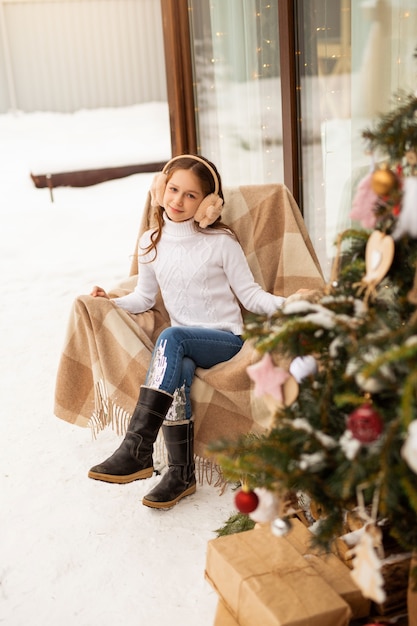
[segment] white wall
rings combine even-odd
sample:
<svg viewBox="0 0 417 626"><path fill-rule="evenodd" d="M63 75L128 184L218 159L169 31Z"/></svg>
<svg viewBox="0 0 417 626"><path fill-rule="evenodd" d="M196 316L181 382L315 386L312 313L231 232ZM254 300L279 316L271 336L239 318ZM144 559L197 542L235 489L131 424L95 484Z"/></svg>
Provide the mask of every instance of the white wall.
<svg viewBox="0 0 417 626"><path fill-rule="evenodd" d="M14 109L26 112L39 111L70 112L85 108L116 107L167 99L160 0L0 0L0 114Z"/></svg>

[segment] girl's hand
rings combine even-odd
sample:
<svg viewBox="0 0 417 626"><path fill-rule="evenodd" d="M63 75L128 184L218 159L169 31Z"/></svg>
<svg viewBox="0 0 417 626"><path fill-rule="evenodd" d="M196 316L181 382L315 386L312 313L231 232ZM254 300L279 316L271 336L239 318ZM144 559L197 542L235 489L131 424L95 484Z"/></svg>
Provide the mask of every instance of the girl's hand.
<svg viewBox="0 0 417 626"><path fill-rule="evenodd" d="M98 286L94 286L90 294L91 296L96 297L103 297L107 299L110 299L109 295L107 294L105 290Z"/></svg>

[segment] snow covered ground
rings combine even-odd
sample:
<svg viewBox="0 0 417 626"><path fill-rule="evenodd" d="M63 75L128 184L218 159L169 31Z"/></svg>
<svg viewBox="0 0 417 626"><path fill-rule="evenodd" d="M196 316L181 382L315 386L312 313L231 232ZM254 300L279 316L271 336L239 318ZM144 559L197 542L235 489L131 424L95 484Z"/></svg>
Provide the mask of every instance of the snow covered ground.
<svg viewBox="0 0 417 626"><path fill-rule="evenodd" d="M127 276L141 211L153 175L139 175L86 188L56 188L52 204L48 189L35 189L29 174L164 160L170 157L168 116L164 102L125 109L78 113L71 115L39 113L0 116L0 261L0 334L1 450L0 461L0 623L9 626L139 626L211 626L218 597L204 578L207 543L234 510L232 490L220 496L215 488L205 485L170 511L158 511L142 506L141 498L154 484L156 477L122 486L100 483L87 479L88 468L111 454L119 440L109 429L93 441L89 431L65 423L53 416L53 399L56 371L72 301L79 293L88 293L94 283L109 288Z"/></svg>

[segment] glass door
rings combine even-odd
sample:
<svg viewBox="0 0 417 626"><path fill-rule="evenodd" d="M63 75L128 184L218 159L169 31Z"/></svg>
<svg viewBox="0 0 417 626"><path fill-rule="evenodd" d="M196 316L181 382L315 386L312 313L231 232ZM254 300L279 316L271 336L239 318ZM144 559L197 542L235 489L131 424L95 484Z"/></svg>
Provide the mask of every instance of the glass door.
<svg viewBox="0 0 417 626"><path fill-rule="evenodd" d="M278 0L188 0L190 25L198 151L213 161L219 167L225 186L274 182L283 182L283 163L279 45L278 40Z"/></svg>
<svg viewBox="0 0 417 626"><path fill-rule="evenodd" d="M330 276L337 234L350 225L350 209L357 184L372 165L362 138L362 131L371 125L375 117L391 108L400 91L415 92L417 85L417 2L412 0L226 0L185 0L188 9L195 123L198 151L217 163L226 186L284 182L284 164L296 162L301 191L298 197L309 233L326 277ZM291 134L289 151L287 141L288 117L283 138L282 85L289 69L296 71L297 106L290 108L296 133ZM283 28L280 22L284 11L294 19L294 28ZM291 30L295 31L295 53L292 49ZM283 99L286 108L292 89Z"/></svg>
<svg viewBox="0 0 417 626"><path fill-rule="evenodd" d="M303 201L305 221L325 273L329 277L335 251L334 242L338 233L352 224L349 216L354 193L359 182L369 170L372 161L362 137L362 131L371 126L376 116L391 109L401 90L407 93L416 91L416 60L413 55L417 44L417 3L412 0L298 0L296 4L300 58L300 81L302 133Z"/></svg>

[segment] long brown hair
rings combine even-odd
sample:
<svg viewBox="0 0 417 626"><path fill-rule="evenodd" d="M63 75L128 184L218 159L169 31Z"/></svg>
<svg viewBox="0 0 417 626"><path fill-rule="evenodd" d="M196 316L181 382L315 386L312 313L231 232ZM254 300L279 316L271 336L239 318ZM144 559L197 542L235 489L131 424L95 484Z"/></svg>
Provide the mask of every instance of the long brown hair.
<svg viewBox="0 0 417 626"><path fill-rule="evenodd" d="M166 173L166 182L168 183L176 170L190 170L196 175L200 182L202 189L204 198L215 192L217 186L218 187L217 194L224 202L224 198L220 174L214 164L204 157L198 156L198 160L194 159L192 155L187 155L182 157L178 157L162 170ZM164 222L163 218L164 210L163 206L156 206L154 212L153 217L156 225L151 235L151 243L140 255L145 255L155 249L155 259L157 252L157 245L161 239ZM197 232L214 234L217 230L225 232L237 240L237 236L233 229L221 221L220 215L217 220L203 229L194 220L194 227ZM217 178L217 185L212 173L209 168L213 170ZM207 162L208 168L202 161Z"/></svg>

